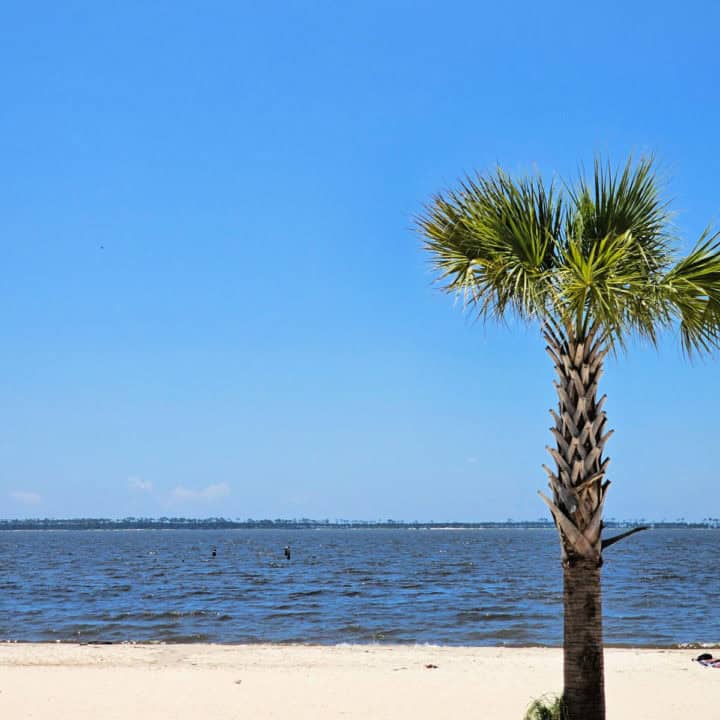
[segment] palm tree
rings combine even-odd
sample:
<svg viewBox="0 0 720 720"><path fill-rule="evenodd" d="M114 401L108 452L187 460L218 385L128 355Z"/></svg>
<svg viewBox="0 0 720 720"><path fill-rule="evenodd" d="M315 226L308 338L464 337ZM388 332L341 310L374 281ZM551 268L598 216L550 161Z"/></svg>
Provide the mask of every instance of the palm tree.
<svg viewBox="0 0 720 720"><path fill-rule="evenodd" d="M598 399L598 387L607 353L620 354L634 335L655 345L666 330L677 329L686 354L710 352L720 346L720 235L706 231L688 255L678 259L667 204L661 200L652 159L629 160L620 172L596 160L590 183L582 175L574 185L546 185L538 176L515 180L499 169L494 174L465 179L458 188L435 196L417 222L444 291L460 295L480 319L502 320L512 316L538 323L556 373L557 410L552 410L554 446L547 448L555 467L545 467L552 497L539 493L550 510L560 537L564 585L564 703L569 720L604 720L605 712L600 573L603 549L630 533L603 541L603 507L610 483L606 476L609 460L603 453L612 431L607 429L604 395Z"/></svg>

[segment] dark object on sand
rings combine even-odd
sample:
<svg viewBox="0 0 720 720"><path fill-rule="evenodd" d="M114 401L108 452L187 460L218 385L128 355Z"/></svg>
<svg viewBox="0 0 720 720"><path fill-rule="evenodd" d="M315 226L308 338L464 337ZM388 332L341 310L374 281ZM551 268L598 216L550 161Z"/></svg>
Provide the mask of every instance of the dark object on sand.
<svg viewBox="0 0 720 720"><path fill-rule="evenodd" d="M703 653L693 660L704 666L712 668L720 669L720 658L714 658L711 654L707 653Z"/></svg>

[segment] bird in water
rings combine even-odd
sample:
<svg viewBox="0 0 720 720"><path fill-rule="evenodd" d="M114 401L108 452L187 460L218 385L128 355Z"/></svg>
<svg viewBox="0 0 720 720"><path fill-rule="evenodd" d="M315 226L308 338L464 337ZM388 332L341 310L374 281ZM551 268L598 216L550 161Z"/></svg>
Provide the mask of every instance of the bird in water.
<svg viewBox="0 0 720 720"><path fill-rule="evenodd" d="M291 552L290 547L289 545L286 545L284 549L284 555L287 560L290 560L291 556Z"/></svg>
<svg viewBox="0 0 720 720"><path fill-rule="evenodd" d="M211 552L212 557L216 557L217 555L217 550L215 546L213 546L212 549L212 554Z"/></svg>

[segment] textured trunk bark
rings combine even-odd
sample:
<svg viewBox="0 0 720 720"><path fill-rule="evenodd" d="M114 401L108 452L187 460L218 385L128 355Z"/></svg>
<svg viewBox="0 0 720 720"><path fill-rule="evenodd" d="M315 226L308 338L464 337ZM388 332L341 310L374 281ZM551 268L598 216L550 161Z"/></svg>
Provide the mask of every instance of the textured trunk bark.
<svg viewBox="0 0 720 720"><path fill-rule="evenodd" d="M606 416L603 407L605 398L597 399L597 392L606 350L602 338L596 337L592 329L582 337L575 336L571 329L551 325L546 328L547 350L554 362L559 381L555 383L559 403L557 411L550 410L555 422L551 429L557 447L547 449L557 464L555 470L546 467L553 499L541 495L551 511L560 535L564 581L564 701L567 720L605 720L604 679L600 571L602 563L602 519L604 502L609 484L605 477L609 459L603 458L605 443L612 433L605 430Z"/></svg>
<svg viewBox="0 0 720 720"><path fill-rule="evenodd" d="M567 720L605 720L604 670L603 653L600 569L594 561L578 560L564 567L564 700Z"/></svg>

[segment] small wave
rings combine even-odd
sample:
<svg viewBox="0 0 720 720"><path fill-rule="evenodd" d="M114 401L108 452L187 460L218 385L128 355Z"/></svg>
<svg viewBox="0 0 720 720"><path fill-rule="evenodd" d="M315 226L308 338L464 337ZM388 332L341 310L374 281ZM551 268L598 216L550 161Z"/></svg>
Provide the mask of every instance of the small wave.
<svg viewBox="0 0 720 720"><path fill-rule="evenodd" d="M456 620L462 622L489 622L514 621L519 619L517 614L507 613L498 613L471 610L458 612L455 616Z"/></svg>
<svg viewBox="0 0 720 720"><path fill-rule="evenodd" d="M185 611L177 610L166 610L158 612L150 611L123 612L105 615L99 619L103 622L124 622L128 621L149 622L159 622L165 620L177 620L185 618L191 618L218 617L222 614L218 611L194 609Z"/></svg>
<svg viewBox="0 0 720 720"><path fill-rule="evenodd" d="M293 600L296 599L300 599L305 597L309 597L318 596L324 594L325 590L321 589L312 589L314 590L303 591L299 591L289 594L288 598Z"/></svg>
<svg viewBox="0 0 720 720"><path fill-rule="evenodd" d="M278 612L270 612L263 617L269 620L298 619L302 620L303 619L316 617L321 613L317 610L313 609L297 609L297 610Z"/></svg>
<svg viewBox="0 0 720 720"><path fill-rule="evenodd" d="M350 634L365 635L373 632L364 626L352 623L348 623L337 628L338 632L342 635L350 633Z"/></svg>

